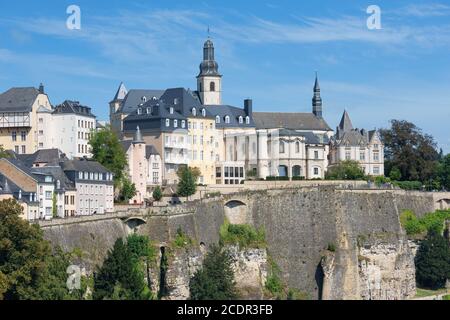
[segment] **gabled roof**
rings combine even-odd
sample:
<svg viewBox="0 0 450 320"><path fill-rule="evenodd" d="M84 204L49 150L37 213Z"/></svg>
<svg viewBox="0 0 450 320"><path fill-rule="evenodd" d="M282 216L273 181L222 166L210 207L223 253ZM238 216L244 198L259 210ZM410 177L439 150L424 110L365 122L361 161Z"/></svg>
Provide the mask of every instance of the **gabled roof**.
<svg viewBox="0 0 450 320"><path fill-rule="evenodd" d="M95 118L95 114L92 114L91 109L90 107L81 105L78 101L74 101L66 100L61 104L55 107L53 114L74 114L87 117L91 117Z"/></svg>
<svg viewBox="0 0 450 320"><path fill-rule="evenodd" d="M5 92L0 95L0 112L32 112L32 107L37 97L40 93L38 89L31 87L26 87L22 88L12 88Z"/></svg>
<svg viewBox="0 0 450 320"><path fill-rule="evenodd" d="M72 181L68 178L60 166L56 166L48 166L36 168L33 168L32 171L33 173L38 174L51 175L53 178L55 182L60 180L60 189L71 190L75 190L75 186Z"/></svg>
<svg viewBox="0 0 450 320"><path fill-rule="evenodd" d="M159 156L160 155L156 149L153 145L147 145L146 148L146 158L148 159L153 155L157 156L157 155Z"/></svg>
<svg viewBox="0 0 450 320"><path fill-rule="evenodd" d="M348 111L344 111L344 113L342 117L339 126L339 130L340 128L341 132L345 132L349 131L353 129L353 126L348 113L346 112Z"/></svg>
<svg viewBox="0 0 450 320"><path fill-rule="evenodd" d="M113 101L117 101L122 100L125 98L128 93L128 91L123 83L122 81L113 99Z"/></svg>
<svg viewBox="0 0 450 320"><path fill-rule="evenodd" d="M31 168L34 164L38 163L42 163L56 165L62 160L68 159L64 157L62 152L58 149L44 149L36 151L34 154L15 154L14 152L14 157L22 162L26 166Z"/></svg>
<svg viewBox="0 0 450 320"><path fill-rule="evenodd" d="M271 129L282 128L296 130L310 130L327 131L331 131L331 129L328 125L324 119L316 116L312 113L284 113L262 112L254 112L253 117L257 129Z"/></svg>
<svg viewBox="0 0 450 320"><path fill-rule="evenodd" d="M111 172L99 163L95 161L86 159L78 159L74 160L67 160L62 163L62 169L65 171L89 172L96 173L111 173Z"/></svg>

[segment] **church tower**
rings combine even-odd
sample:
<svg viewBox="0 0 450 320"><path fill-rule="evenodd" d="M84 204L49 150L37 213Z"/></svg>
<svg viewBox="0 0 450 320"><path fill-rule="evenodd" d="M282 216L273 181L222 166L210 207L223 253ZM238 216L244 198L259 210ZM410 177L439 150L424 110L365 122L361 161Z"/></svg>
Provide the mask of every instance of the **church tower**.
<svg viewBox="0 0 450 320"><path fill-rule="evenodd" d="M312 100L313 110L313 114L318 117L321 118L322 118L322 101L320 93L320 88L317 74L316 72L316 76L314 88L314 95Z"/></svg>
<svg viewBox="0 0 450 320"><path fill-rule="evenodd" d="M207 105L222 105L221 92L221 83L222 77L218 71L218 64L215 60L214 55L214 44L208 36L208 40L205 42L203 50L203 60L200 66L200 72L197 78L197 88L202 104Z"/></svg>

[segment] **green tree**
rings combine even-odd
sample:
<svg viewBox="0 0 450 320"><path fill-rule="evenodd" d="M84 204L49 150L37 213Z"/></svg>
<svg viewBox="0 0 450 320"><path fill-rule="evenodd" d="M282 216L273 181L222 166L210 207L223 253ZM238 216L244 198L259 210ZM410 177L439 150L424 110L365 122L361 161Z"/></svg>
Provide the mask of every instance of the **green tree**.
<svg viewBox="0 0 450 320"><path fill-rule="evenodd" d="M392 168L389 174L390 179L393 181L397 181L401 179L402 175L399 169L395 167L393 168Z"/></svg>
<svg viewBox="0 0 450 320"><path fill-rule="evenodd" d="M446 280L450 278L450 246L447 240L439 233L434 229L430 229L426 238L420 245L415 259L416 271L416 280L419 285L424 288L437 289L445 287Z"/></svg>
<svg viewBox="0 0 450 320"><path fill-rule="evenodd" d="M365 174L363 169L357 161L349 160L345 160L327 170L326 178L332 180L357 180L364 179Z"/></svg>
<svg viewBox="0 0 450 320"><path fill-rule="evenodd" d="M439 166L438 175L441 186L448 190L450 190L450 154L449 154L445 156L444 156L440 162Z"/></svg>
<svg viewBox="0 0 450 320"><path fill-rule="evenodd" d="M0 145L0 158L9 158L10 156L10 154L4 150L4 146L2 145Z"/></svg>
<svg viewBox="0 0 450 320"><path fill-rule="evenodd" d="M120 186L121 181L124 177L124 170L127 164L126 154L121 145L119 139L113 131L112 131L110 126L107 126L98 131L92 131L89 143L91 146L94 161L97 161L104 166L114 174L114 182L116 187Z"/></svg>
<svg viewBox="0 0 450 320"><path fill-rule="evenodd" d="M107 256L102 266L98 271L94 278L94 285L93 298L96 300L107 300L120 298L126 300L140 300L149 298L147 289L144 280L144 274L136 262L135 255L127 246L122 239L118 239L115 243L113 249L109 251Z"/></svg>
<svg viewBox="0 0 450 320"><path fill-rule="evenodd" d="M392 120L390 128L381 130L380 133L385 146L385 171L388 176L393 168L397 168L401 174L401 179L410 181L419 180L423 182L428 181L434 177L436 173L439 156L437 149L436 143L431 135L423 134L421 130L412 123L406 121Z"/></svg>
<svg viewBox="0 0 450 320"><path fill-rule="evenodd" d="M178 175L179 179L182 179L183 175L187 169L188 170L191 172L191 173L195 182L197 182L198 178L201 176L201 172L199 168L195 167L188 167L184 165L183 165L179 167L177 171L177 177Z"/></svg>
<svg viewBox="0 0 450 320"><path fill-rule="evenodd" d="M178 184L177 193L180 196L184 197L188 197L196 193L196 190L197 186L195 181L195 177L192 169L191 168L187 168L183 170L182 169L180 180Z"/></svg>
<svg viewBox="0 0 450 320"><path fill-rule="evenodd" d="M233 260L228 250L225 249L214 244L210 249L205 258L202 268L198 270L190 282L190 294L192 300L230 300L238 298L234 280L234 273L232 267Z"/></svg>
<svg viewBox="0 0 450 320"><path fill-rule="evenodd" d="M163 198L163 194L161 189L160 186L157 186L153 192L153 197L155 201L159 201Z"/></svg>
<svg viewBox="0 0 450 320"><path fill-rule="evenodd" d="M121 199L124 201L128 201L134 197L137 193L136 187L134 183L132 183L129 179L124 177L122 182L121 193Z"/></svg>
<svg viewBox="0 0 450 320"><path fill-rule="evenodd" d="M36 225L31 225L20 217L23 209L17 201L10 199L0 201L0 298L11 300L51 300L74 299L78 296L70 294L66 286L67 275L66 270L69 265L70 256L59 249L52 250L49 242L43 239L42 230Z"/></svg>

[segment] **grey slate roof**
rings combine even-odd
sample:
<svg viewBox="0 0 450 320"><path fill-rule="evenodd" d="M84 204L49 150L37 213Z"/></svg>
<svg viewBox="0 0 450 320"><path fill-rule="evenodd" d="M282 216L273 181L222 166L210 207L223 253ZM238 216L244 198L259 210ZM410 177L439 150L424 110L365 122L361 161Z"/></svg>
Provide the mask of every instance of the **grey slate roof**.
<svg viewBox="0 0 450 320"><path fill-rule="evenodd" d="M312 113L284 113L262 112L253 112L253 118L257 129L268 129L283 128L295 130L316 130L331 131L331 129L324 119L316 116Z"/></svg>
<svg viewBox="0 0 450 320"><path fill-rule="evenodd" d="M81 105L78 101L74 101L66 100L61 104L55 107L53 114L75 114L83 116L95 118L95 116L92 112L90 107Z"/></svg>
<svg viewBox="0 0 450 320"><path fill-rule="evenodd" d="M347 111L344 111L344 112L339 125L339 129L343 132L349 131L353 129L353 126L351 120Z"/></svg>
<svg viewBox="0 0 450 320"><path fill-rule="evenodd" d="M84 172L101 173L112 173L99 163L95 161L84 159L77 159L75 160L68 160L63 162L62 165L64 171L75 171L80 172L80 171Z"/></svg>
<svg viewBox="0 0 450 320"><path fill-rule="evenodd" d="M38 89L31 87L25 87L23 88L12 88L5 92L0 95L0 112L31 112L33 103L34 103L39 93Z"/></svg>
<svg viewBox="0 0 450 320"><path fill-rule="evenodd" d="M146 148L146 158L149 159L151 155L160 155L156 149L153 145L147 145Z"/></svg>
<svg viewBox="0 0 450 320"><path fill-rule="evenodd" d="M128 93L128 91L123 83L122 81L113 99L113 101L117 101L122 100L125 98Z"/></svg>
<svg viewBox="0 0 450 320"><path fill-rule="evenodd" d="M306 145L307 144L328 144L330 140L329 139L327 135L323 134L315 134L311 132L301 132L289 129L280 129L278 133L279 137L288 136L300 136L305 138Z"/></svg>
<svg viewBox="0 0 450 320"><path fill-rule="evenodd" d="M21 161L24 165L28 167L32 167L36 163L44 163L52 165L58 165L61 160L68 159L63 157L63 153L58 149L44 149L36 151L34 154L15 154L15 158Z"/></svg>
<svg viewBox="0 0 450 320"><path fill-rule="evenodd" d="M216 128L231 128L235 127L246 128L254 128L255 126L254 118L251 114L247 115L244 109L228 105L205 105L206 109L216 118L216 116L220 116L220 123L216 124ZM230 117L230 123L228 124L225 123L225 119L226 115ZM250 123L248 124L245 123L245 117L250 116ZM242 116L244 120L244 123L240 124L239 121L239 116Z"/></svg>
<svg viewBox="0 0 450 320"><path fill-rule="evenodd" d="M142 100L143 97L146 97L147 101L151 100L154 96L157 100L164 94L164 90L151 90L131 89L127 94L124 99L122 104L118 111L125 114L131 114L135 112L139 106L144 103Z"/></svg>
<svg viewBox="0 0 450 320"><path fill-rule="evenodd" d="M22 201L26 203L39 203L36 201L37 202L30 201L30 192L25 192L12 181L4 176L4 175L0 174L0 194L12 194L15 199L19 199L19 195L20 193L21 197L20 201Z"/></svg>
<svg viewBox="0 0 450 320"><path fill-rule="evenodd" d="M46 167L33 168L32 171L33 173L38 174L51 175L53 178L55 183L58 179L60 182L60 189L69 190L75 190L75 186L72 181L68 178L60 166L44 166Z"/></svg>

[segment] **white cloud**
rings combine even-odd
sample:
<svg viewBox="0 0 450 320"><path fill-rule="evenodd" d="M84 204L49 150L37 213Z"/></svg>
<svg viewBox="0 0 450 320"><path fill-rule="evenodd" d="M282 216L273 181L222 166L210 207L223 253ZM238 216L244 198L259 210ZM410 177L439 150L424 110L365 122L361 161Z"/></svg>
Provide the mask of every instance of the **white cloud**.
<svg viewBox="0 0 450 320"><path fill-rule="evenodd" d="M412 4L405 7L397 11L398 14L403 15L417 17L433 17L446 16L450 15L450 6L445 4L437 3L423 3L421 4Z"/></svg>

